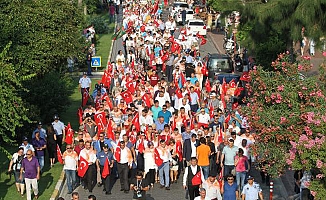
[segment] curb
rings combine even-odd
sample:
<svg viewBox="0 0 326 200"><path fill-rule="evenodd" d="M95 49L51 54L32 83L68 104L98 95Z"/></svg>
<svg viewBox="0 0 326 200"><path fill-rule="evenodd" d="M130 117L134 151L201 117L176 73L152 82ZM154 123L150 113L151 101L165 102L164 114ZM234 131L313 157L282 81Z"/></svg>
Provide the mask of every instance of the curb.
<svg viewBox="0 0 326 200"><path fill-rule="evenodd" d="M60 177L51 196L50 200L56 200L60 194L62 189L65 182L65 173L63 169L60 176Z"/></svg>
<svg viewBox="0 0 326 200"><path fill-rule="evenodd" d="M112 52L114 44L115 44L115 40L111 40L111 45L108 58L108 62L111 62ZM117 24L118 16L116 16L114 30L114 34L116 32ZM107 70L108 66L107 64L106 68Z"/></svg>
<svg viewBox="0 0 326 200"><path fill-rule="evenodd" d="M210 32L210 33L207 34L208 38L212 41L216 49L217 49L220 54L222 54L222 51L215 40L212 38L211 34L214 34Z"/></svg>

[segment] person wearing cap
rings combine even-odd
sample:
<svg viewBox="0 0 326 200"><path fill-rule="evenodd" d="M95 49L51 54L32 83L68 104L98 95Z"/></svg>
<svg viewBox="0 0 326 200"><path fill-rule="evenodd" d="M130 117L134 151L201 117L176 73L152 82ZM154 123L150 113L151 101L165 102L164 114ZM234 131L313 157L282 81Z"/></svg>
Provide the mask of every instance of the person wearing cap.
<svg viewBox="0 0 326 200"><path fill-rule="evenodd" d="M228 142L228 145L223 148L222 154L220 162L222 164L220 164L223 169L224 166L224 174L227 175L231 173L235 168L235 164L234 159L238 152L238 147L234 145L234 139L230 138ZM223 162L224 160L224 164Z"/></svg>
<svg viewBox="0 0 326 200"><path fill-rule="evenodd" d="M37 130L40 134L40 137L44 139L45 141L47 137L46 131L43 127L42 129L42 122L38 122L37 127L33 132L32 137L32 139L35 138L35 133Z"/></svg>
<svg viewBox="0 0 326 200"><path fill-rule="evenodd" d="M73 149L72 145L68 144L67 143L66 150L62 156L64 166L63 168L65 172L66 177L66 181L68 189L68 194L71 194L75 188L76 186L76 171L78 163L78 155Z"/></svg>
<svg viewBox="0 0 326 200"><path fill-rule="evenodd" d="M255 182L254 181L254 177L253 177L249 175L247 179L248 183L244 186L241 195L242 193L242 200L262 200L264 199L263 196L262 190L259 184Z"/></svg>
<svg viewBox="0 0 326 200"><path fill-rule="evenodd" d="M14 172L13 173L15 178L15 182L16 188L18 192L19 193L20 193L23 198L25 187L24 180L19 179L21 166L22 165L22 161L24 157L24 149L21 147L19 147L17 152L13 154L12 158L10 161L8 169L8 173Z"/></svg>
<svg viewBox="0 0 326 200"><path fill-rule="evenodd" d="M64 123L59 120L59 116L57 115L54 116L54 122L53 120L52 125L55 131L57 140L56 139L58 146L59 144L60 149L61 149L65 136L65 127Z"/></svg>
<svg viewBox="0 0 326 200"><path fill-rule="evenodd" d="M216 176L215 172L210 172L210 173L207 180L202 183L202 186L205 190L206 188L206 197L210 200L222 200L221 192L220 189L220 185L217 179L216 180Z"/></svg>
<svg viewBox="0 0 326 200"><path fill-rule="evenodd" d="M82 97L83 95L83 94L85 91L85 89L88 93L88 95L91 89L91 80L88 76L87 78L87 72L83 72L83 76L79 79L79 84L78 88L80 89Z"/></svg>
<svg viewBox="0 0 326 200"><path fill-rule="evenodd" d="M19 148L23 148L24 150L23 154L26 155L27 151L30 150L31 150L33 155L35 155L35 150L32 144L28 143L28 139L25 135L22 139L23 143L19 146Z"/></svg>
<svg viewBox="0 0 326 200"><path fill-rule="evenodd" d="M113 166L114 161L112 152L109 150L110 146L106 143L104 143L102 150L97 153L97 159L96 164L97 168L100 172L103 185L104 185L104 189L103 190L107 195L111 194L111 190L112 188L110 185L110 174L104 177L102 175L105 164L109 164L109 172L111 171L110 169L114 167ZM106 163L106 160L108 160L108 162Z"/></svg>
<svg viewBox="0 0 326 200"><path fill-rule="evenodd" d="M99 135L99 139L95 141L93 141L93 144L92 144L97 153L102 151L104 146L107 144L109 149L111 149L112 152L113 150L111 143L111 139L109 138L105 138L105 133L103 132L102 131Z"/></svg>

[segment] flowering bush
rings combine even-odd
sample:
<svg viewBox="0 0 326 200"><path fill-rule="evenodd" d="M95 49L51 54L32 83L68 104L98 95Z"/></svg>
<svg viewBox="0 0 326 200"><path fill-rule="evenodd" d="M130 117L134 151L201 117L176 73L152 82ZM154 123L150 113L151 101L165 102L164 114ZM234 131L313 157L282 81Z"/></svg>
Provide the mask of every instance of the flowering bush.
<svg viewBox="0 0 326 200"><path fill-rule="evenodd" d="M302 57L302 62L293 64L289 62L289 58L288 52L279 55L276 61L272 62L271 66L273 67L274 71L270 72L265 71L260 67L255 68L251 73L252 81L248 89L249 93L248 106L244 109L249 120L250 127L256 132L256 143L253 148L255 153L258 157L258 162L263 163L268 172L273 178L283 174L286 168L299 169L305 168L310 169L316 172L312 182L310 183L309 188L316 199L326 199L326 186L325 182L326 168L326 146L325 142L326 128L326 75L325 71L326 67L325 62L320 66L318 77L311 77L305 78L300 72L308 71L313 67L308 56Z"/></svg>

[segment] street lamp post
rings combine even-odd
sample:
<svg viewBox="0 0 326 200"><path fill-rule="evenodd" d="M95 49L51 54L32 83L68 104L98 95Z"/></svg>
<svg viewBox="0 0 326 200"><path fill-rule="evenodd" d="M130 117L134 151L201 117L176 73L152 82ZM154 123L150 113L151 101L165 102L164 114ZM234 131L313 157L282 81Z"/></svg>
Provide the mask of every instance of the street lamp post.
<svg viewBox="0 0 326 200"><path fill-rule="evenodd" d="M272 200L273 198L273 184L274 184L272 180L270 182L270 193L269 200Z"/></svg>

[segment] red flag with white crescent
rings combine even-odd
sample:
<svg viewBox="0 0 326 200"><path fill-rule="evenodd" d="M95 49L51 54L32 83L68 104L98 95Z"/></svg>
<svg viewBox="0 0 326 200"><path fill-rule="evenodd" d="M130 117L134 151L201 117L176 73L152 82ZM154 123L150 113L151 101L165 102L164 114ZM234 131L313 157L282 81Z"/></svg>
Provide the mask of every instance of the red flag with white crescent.
<svg viewBox="0 0 326 200"><path fill-rule="evenodd" d="M58 163L59 161L62 165L63 164L62 153L58 144L57 143L57 148L56 146L57 151L57 155Z"/></svg>
<svg viewBox="0 0 326 200"><path fill-rule="evenodd" d="M78 169L78 176L80 177L84 177L85 174L88 169L89 166L87 160L81 156L80 157Z"/></svg>
<svg viewBox="0 0 326 200"><path fill-rule="evenodd" d="M144 142L144 141L142 138L141 141L138 146L138 149L139 153L143 153L145 149Z"/></svg>
<svg viewBox="0 0 326 200"><path fill-rule="evenodd" d="M205 45L207 42L208 41L204 38L202 38L200 45Z"/></svg>
<svg viewBox="0 0 326 200"><path fill-rule="evenodd" d="M115 150L114 156L117 162L120 162L121 160L121 149L118 145Z"/></svg>
<svg viewBox="0 0 326 200"><path fill-rule="evenodd" d="M179 161L182 161L183 157L182 150L182 145L181 141L177 141L176 144L176 152L178 155Z"/></svg>
<svg viewBox="0 0 326 200"><path fill-rule="evenodd" d="M96 113L94 117L95 118L95 122L97 127L97 132L99 133L104 132L104 130L107 124L106 116L105 112L99 112L101 113Z"/></svg>
<svg viewBox="0 0 326 200"><path fill-rule="evenodd" d="M151 98L149 94L145 93L142 97L142 99L145 103L146 106L150 108L151 106Z"/></svg>
<svg viewBox="0 0 326 200"><path fill-rule="evenodd" d="M133 80L131 80L127 82L126 83L125 85L129 92L130 91L133 95L135 93L135 89Z"/></svg>
<svg viewBox="0 0 326 200"><path fill-rule="evenodd" d="M66 127L65 134L66 132L65 139L66 144L72 144L73 142L74 131L73 130L71 127L70 121Z"/></svg>
<svg viewBox="0 0 326 200"><path fill-rule="evenodd" d="M155 163L158 167L162 165L163 164L163 160L162 160L158 151L157 148L155 148L154 153L154 157Z"/></svg>
<svg viewBox="0 0 326 200"><path fill-rule="evenodd" d="M206 90L207 92L211 92L212 89L210 83L209 79L207 77L205 84Z"/></svg>
<svg viewBox="0 0 326 200"><path fill-rule="evenodd" d="M133 103L132 94L128 91L123 91L125 92L121 92L121 94L120 94L123 99L124 99L127 104L131 103L132 101Z"/></svg>
<svg viewBox="0 0 326 200"><path fill-rule="evenodd" d="M232 79L229 83L230 88L236 88L237 86L237 85L234 79Z"/></svg>
<svg viewBox="0 0 326 200"><path fill-rule="evenodd" d="M107 133L106 137L112 140L114 140L114 134L112 128L112 122L110 119L107 126Z"/></svg>
<svg viewBox="0 0 326 200"><path fill-rule="evenodd" d="M89 91L88 93L87 89L83 89L82 104L83 108L87 103L89 98Z"/></svg>
<svg viewBox="0 0 326 200"><path fill-rule="evenodd" d="M80 125L83 121L83 111L82 107L79 107L77 113L79 119L79 123Z"/></svg>
<svg viewBox="0 0 326 200"><path fill-rule="evenodd" d="M137 113L134 117L132 121L132 123L135 127L138 133L140 130L139 115L138 111Z"/></svg>
<svg viewBox="0 0 326 200"><path fill-rule="evenodd" d="M109 160L110 159L106 158L103 168L102 175L101 174L102 178L106 178L110 173L110 168L109 164L110 166Z"/></svg>
<svg viewBox="0 0 326 200"><path fill-rule="evenodd" d="M201 169L200 171L196 173L196 174L192 179L191 181L193 186L200 185L202 183L201 178Z"/></svg>

